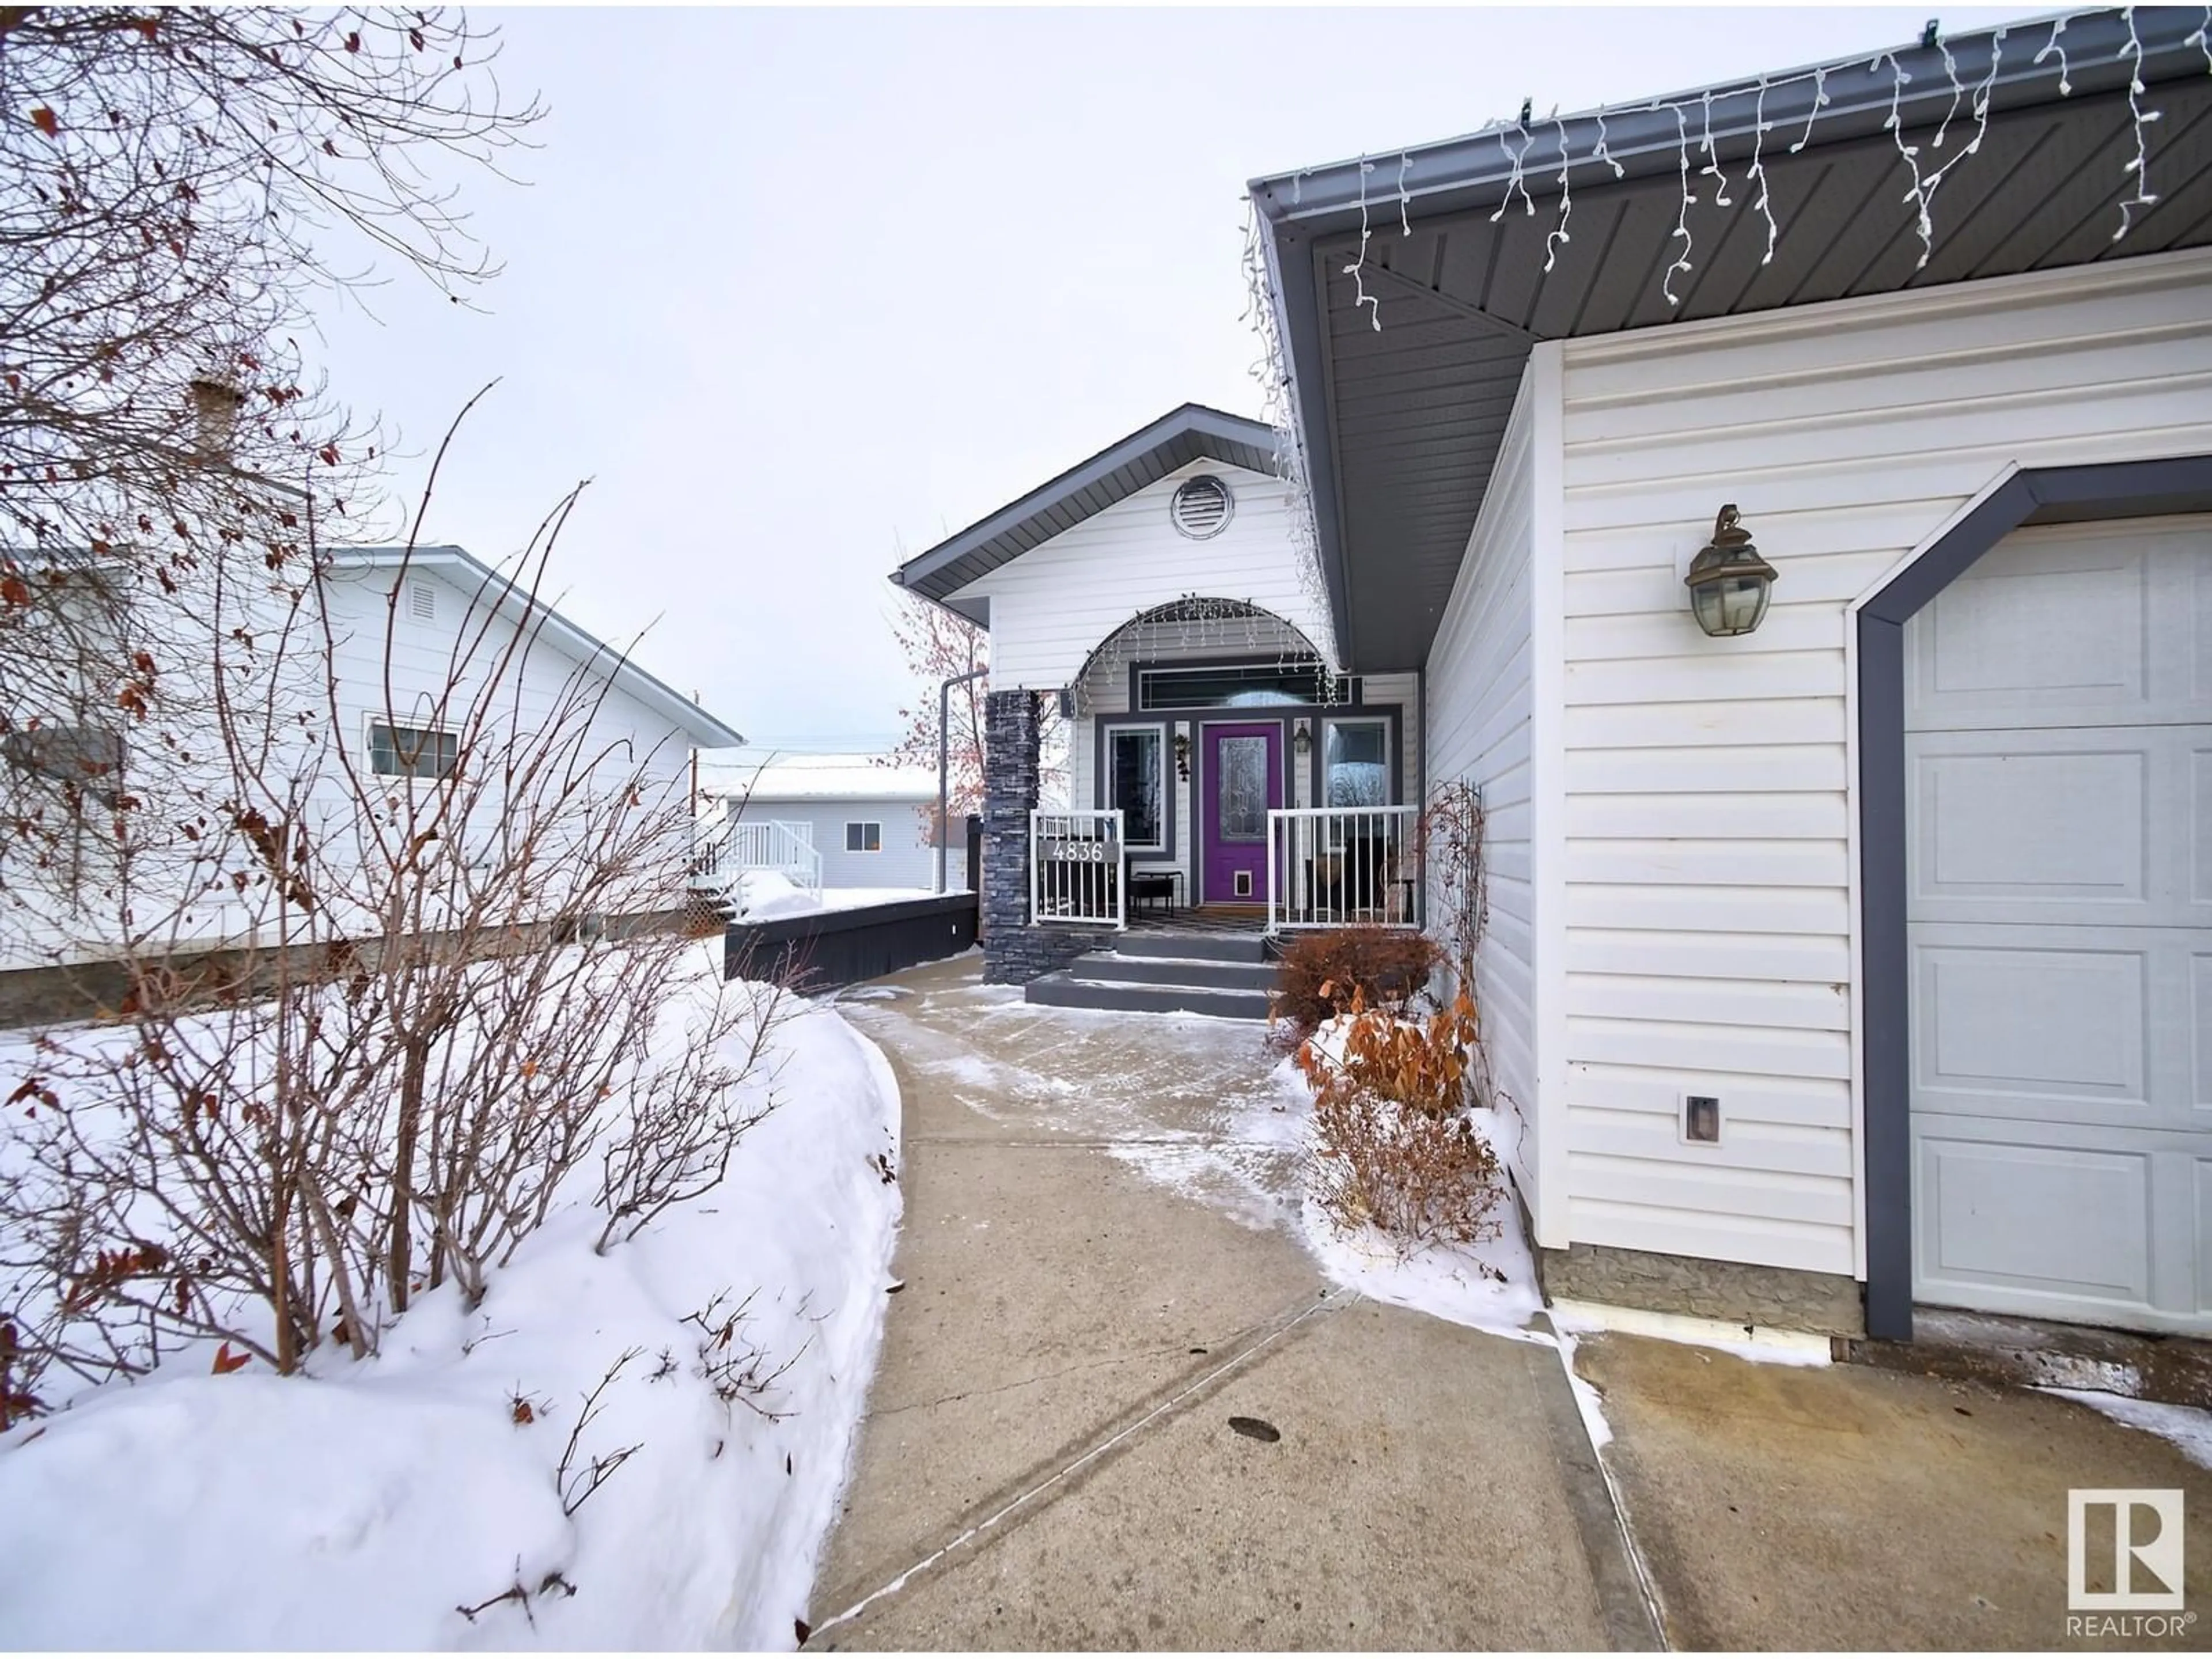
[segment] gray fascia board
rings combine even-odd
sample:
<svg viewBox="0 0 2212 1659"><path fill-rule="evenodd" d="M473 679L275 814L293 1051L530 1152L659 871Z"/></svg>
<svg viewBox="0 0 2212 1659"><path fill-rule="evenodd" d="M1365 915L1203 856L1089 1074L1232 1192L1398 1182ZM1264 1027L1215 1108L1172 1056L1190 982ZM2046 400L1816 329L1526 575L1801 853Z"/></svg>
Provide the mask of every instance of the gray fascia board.
<svg viewBox="0 0 2212 1659"><path fill-rule="evenodd" d="M950 581L951 567L973 556L981 556L986 573L1069 526L1036 535L1036 522L1087 491L1098 489L1110 506L1152 482L1196 459L1212 458L1233 465L1231 451L1266 447L1272 453L1273 433L1265 423L1194 404L1186 404L898 567L892 578L899 586L940 599L976 576ZM1177 445L1185 459L1158 465L1162 451L1174 453ZM1102 507L1078 511L1077 523ZM1148 463L1157 469L1144 476Z"/></svg>
<svg viewBox="0 0 2212 1659"><path fill-rule="evenodd" d="M1355 664L1350 635L1348 576L1338 527L1334 457L1328 439L1327 395L1306 396L1310 382L1295 370L1301 362L1322 370L1328 343L1321 335L1310 245L1298 229L1277 227L1274 234L1264 239L1262 251L1271 301L1282 324L1282 349L1291 369L1287 389L1290 418L1297 427L1305 473L1304 481L1339 665L1350 672Z"/></svg>
<svg viewBox="0 0 2212 1659"><path fill-rule="evenodd" d="M1570 186L1613 183L1612 168L1593 157L1601 112L1607 153L1630 179L1678 170L1681 140L1674 110L1711 100L1711 132L1729 161L1748 154L1757 121L1784 154L1813 123L1808 149L1884 132L1893 108L1905 130L1943 118L1955 94L1942 49L1914 44L1617 106L1487 127L1462 137L1375 155L1407 157L1405 212L1414 217L1496 204L1516 175L1515 155L1521 155L1520 185L1534 195L1558 193L1562 136L1571 155ZM1396 217L1401 202L1395 169L1352 160L1251 179L1250 198L1280 236L1282 227L1297 223L1310 238L1358 229L1364 198L1369 216ZM1962 98L1952 130L1973 132L1972 102L1996 52L1997 73L1990 92L1990 112L2063 101L2057 53L2036 63L2056 19L2044 16L1948 40ZM2130 74L2126 13L2109 10L2071 19L2060 39L2075 99L2126 88ZM2145 83L2206 72L2205 55L2190 40L2204 19L2200 8L2145 8L2134 13ZM1703 145L1705 112L1700 107L1688 135L1693 149ZM1893 58L1911 79L1899 97L1886 59ZM1815 112L1815 72L1828 101Z"/></svg>
<svg viewBox="0 0 2212 1659"><path fill-rule="evenodd" d="M461 572L478 592L490 594L495 611L520 627L537 617L571 656L587 667L607 660L609 678L702 747L743 747L743 735L667 685L625 653L618 652L572 622L542 598L537 598L457 544L413 547L343 547L328 550L335 565L369 569L420 568Z"/></svg>

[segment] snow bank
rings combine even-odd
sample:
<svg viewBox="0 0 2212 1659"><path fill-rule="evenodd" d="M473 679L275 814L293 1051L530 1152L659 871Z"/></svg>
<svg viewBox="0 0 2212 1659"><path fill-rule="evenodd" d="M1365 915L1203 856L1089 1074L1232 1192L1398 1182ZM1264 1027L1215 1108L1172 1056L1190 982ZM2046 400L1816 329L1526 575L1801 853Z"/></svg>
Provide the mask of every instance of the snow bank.
<svg viewBox="0 0 2212 1659"><path fill-rule="evenodd" d="M739 918L750 921L761 921L816 912L824 908L820 897L802 889L775 871L756 870L741 872L732 890Z"/></svg>
<svg viewBox="0 0 2212 1659"><path fill-rule="evenodd" d="M777 1109L746 1135L721 1185L602 1257L592 1252L596 1218L578 1204L533 1236L472 1314L450 1287L418 1302L367 1363L327 1355L309 1376L182 1374L174 1364L134 1386L108 1386L0 1439L0 1621L11 1647L418 1648L788 1648L848 1471L881 1333L899 1195L875 1160L897 1161L897 1087L880 1053L826 1007L797 1006L773 1047ZM731 1349L757 1348L762 1375L789 1363L753 1408L720 1401L702 1371L700 1312L726 1292L722 1312L754 1296ZM580 1438L574 1468L637 1448L582 1506L565 1516L555 1473L588 1392L630 1351ZM519 1584L532 1595L466 1616L459 1612ZM690 995L715 996L708 949Z"/></svg>

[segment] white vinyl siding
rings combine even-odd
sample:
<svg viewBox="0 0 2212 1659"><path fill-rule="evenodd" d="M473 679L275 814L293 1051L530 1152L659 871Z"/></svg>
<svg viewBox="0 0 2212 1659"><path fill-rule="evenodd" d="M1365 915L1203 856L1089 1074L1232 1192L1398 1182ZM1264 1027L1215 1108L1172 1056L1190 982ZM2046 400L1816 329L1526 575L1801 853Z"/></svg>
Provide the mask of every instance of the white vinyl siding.
<svg viewBox="0 0 2212 1659"><path fill-rule="evenodd" d="M1533 657L1531 559L1533 541L1531 375L1524 375L1521 394L1503 441L1490 487L1430 653L1427 667L1429 767L1437 785L1465 781L1479 788L1486 813L1489 914L1475 985L1497 1086L1525 1127L1517 1143L1502 1147L1534 1212L1541 1195L1536 1171L1535 950L1531 886ZM1409 726L1408 752L1421 752Z"/></svg>
<svg viewBox="0 0 2212 1659"><path fill-rule="evenodd" d="M392 570L337 569L327 586L337 711L337 740L349 744L363 779L372 778L372 726L386 723L417 729L458 726L471 698L501 666L514 625L504 617L485 616L489 601L477 592L473 574L456 579L427 562L399 577ZM584 751L605 755L599 769L611 786L635 769L644 779L649 807L682 799L689 786L690 740L617 684L606 687L593 714ZM519 731L526 744L562 704L580 665L549 629L504 667L509 677L488 724L495 742ZM521 830L492 789L460 830L470 854L478 861L494 860ZM353 798L333 788L317 800L317 834L326 857L343 858L356 833ZM463 688L440 707L458 656L468 662L458 677ZM387 600L396 578L404 583L396 615ZM599 686L585 681L586 696L599 695Z"/></svg>
<svg viewBox="0 0 2212 1659"><path fill-rule="evenodd" d="M955 598L989 597L994 690L1028 689L1048 691L1073 684L1095 647L1141 611L1190 595L1249 602L1289 623L1323 649L1330 638L1316 580L1304 578L1288 487L1279 480L1212 461L1194 462L1072 527L960 590ZM1200 472L1222 477L1235 497L1234 516L1223 532L1203 541L1185 538L1169 521L1169 504L1179 483ZM1216 654L1239 654L1232 645L1221 644Z"/></svg>
<svg viewBox="0 0 2212 1659"><path fill-rule="evenodd" d="M1562 450L1565 1102L1542 1103L1545 1133L1565 1120L1570 1233L1576 1241L1844 1273L1862 1273L1855 1098L1850 609L2010 469L2126 460L2212 451L2212 258L2193 252L1565 343L1564 379ZM1708 640L1691 620L1680 578L1729 501L1779 572L1771 613L1755 636ZM1717 1148L1681 1145L1675 1123L1683 1091L1720 1096L1723 1139ZM1513 903L1510 842L1500 835L1492 885L1503 910ZM1439 755L1454 750L1432 673Z"/></svg>
<svg viewBox="0 0 2212 1659"><path fill-rule="evenodd" d="M776 821L809 825L814 847L821 855L823 887L830 889L932 889L935 879L935 849L927 842L927 822L935 811L935 801L812 799L785 801L757 793L745 803L742 817L750 822ZM946 865L948 885L956 889L965 886L965 832L957 815ZM848 826L860 823L880 825L880 851L848 851Z"/></svg>

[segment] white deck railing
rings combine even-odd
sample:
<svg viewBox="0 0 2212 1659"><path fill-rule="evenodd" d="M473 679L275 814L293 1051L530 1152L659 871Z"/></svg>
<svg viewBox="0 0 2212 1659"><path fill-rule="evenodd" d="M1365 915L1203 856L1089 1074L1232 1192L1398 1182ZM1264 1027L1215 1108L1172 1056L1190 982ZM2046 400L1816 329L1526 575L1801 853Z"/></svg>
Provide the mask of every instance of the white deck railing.
<svg viewBox="0 0 2212 1659"><path fill-rule="evenodd" d="M1375 925L1412 927L1419 925L1419 878L1416 839L1417 806L1274 809L1269 811L1268 931Z"/></svg>
<svg viewBox="0 0 2212 1659"><path fill-rule="evenodd" d="M1121 929L1127 926L1123 811L1112 809L1070 811L1030 811L1030 907L1032 921Z"/></svg>
<svg viewBox="0 0 2212 1659"><path fill-rule="evenodd" d="M806 892L820 892L823 881L822 855L811 842L812 826L805 822L740 819L702 848L693 875L693 886L718 891L728 888L744 872L758 871L777 873Z"/></svg>

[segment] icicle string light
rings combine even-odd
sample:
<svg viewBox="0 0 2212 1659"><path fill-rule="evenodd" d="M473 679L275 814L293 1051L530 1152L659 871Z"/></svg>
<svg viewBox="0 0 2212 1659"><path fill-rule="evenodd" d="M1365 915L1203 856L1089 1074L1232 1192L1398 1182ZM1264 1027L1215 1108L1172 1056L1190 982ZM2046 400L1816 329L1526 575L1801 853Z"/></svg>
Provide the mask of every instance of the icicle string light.
<svg viewBox="0 0 2212 1659"><path fill-rule="evenodd" d="M1960 163L1980 152L1988 133L2005 44L2024 27L2014 23L1990 33L1988 65L1968 86L1949 39L1934 40L1952 94L1929 147L1943 152L1941 166L1925 166L1920 148L1906 141L1903 99L1911 79L1895 49L1879 54L1866 64L1869 75L1889 71L1890 106L1884 125L1911 181L1899 200L1911 206L1923 270L1933 257L1936 195ZM1712 125L1713 106L1752 100L1751 153L1744 179L1767 233L1761 265L1772 263L1783 229L1772 192L1767 140L1780 125L1767 118L1770 94L1788 88L1807 88L1811 98L1789 155L1804 151L1832 103L1828 64L1700 92L1699 175L1715 179L1715 205L1734 206L1719 148ZM1279 471L1303 492L1304 459L1273 296L1278 276L1255 208L1247 265L1256 325L1262 332L1267 399L1279 429ZM2162 113L2146 106L2145 48L2135 7L2124 11L2128 37L2112 60L2128 69L2132 155L2122 169L2125 185L2115 241L2124 239L2160 199L2148 187L2148 128ZM1594 126L1594 141L1586 153L1573 152L1574 129L1554 111L1544 119L1558 130L1559 216L1543 241L1542 270L1553 273L1570 238L1572 173L1577 166L1605 167L1617 180L1627 169L1611 149L1607 108L1601 106L1581 118ZM1681 203L1670 240L1677 246L1660 282L1670 307L1682 303L1676 281L1696 268L1689 211L1699 200L1692 183L1686 99L1636 106L1675 115ZM1537 138L1524 116L1486 124L1482 132L1496 136L1507 174L1504 192L1489 219L1498 224L1518 191L1527 215L1535 212L1528 168ZM2059 96L2073 94L2069 24L2106 13L2085 9L2055 17L2031 62L2036 68L2056 60ZM1367 176L1374 168L1364 157L1359 165L1360 236L1358 255L1343 270L1354 279L1355 303L1380 331L1380 300L1364 287L1365 257L1371 233ZM2212 3L2202 7L2203 21L2180 41L2181 49L2198 51L2212 75ZM1303 500L1299 538L1310 553L1311 592L1323 593L1310 500ZM1398 193L1401 235L1410 235L1410 151L1400 152ZM1974 135L1955 149L1949 131L1969 112ZM1300 203L1309 167L1291 176L1293 204Z"/></svg>
<svg viewBox="0 0 2212 1659"><path fill-rule="evenodd" d="M1927 202L1932 204L1936 190L1954 167L1979 150L1987 130L1991 97L2002 54L2005 30L2000 27L1992 35L1990 67L1987 77L1975 88L1969 111L1977 125L1973 137L1968 143L1926 179L1924 192Z"/></svg>
<svg viewBox="0 0 2212 1659"><path fill-rule="evenodd" d="M1711 129L1712 93L1708 89L1702 96L1703 134L1700 149L1706 158L1705 165L1700 169L1700 176L1711 176L1716 181L1715 204L1724 207L1735 205L1728 192L1726 175L1719 166Z"/></svg>
<svg viewBox="0 0 2212 1659"><path fill-rule="evenodd" d="M1941 52L1946 74L1952 90L1951 102L1932 142L1931 149L1940 149L1944 146L1950 124L1957 116L1967 91L1959 77L1957 65L1947 39L1939 35L1936 43Z"/></svg>
<svg viewBox="0 0 2212 1659"><path fill-rule="evenodd" d="M1766 231L1766 246L1760 262L1762 266L1771 264L1778 240L1778 226L1771 209L1771 192L1762 155L1764 138L1770 128L1765 118L1765 101L1769 84L1762 78L1759 87L1754 106L1753 155L1746 182L1755 182L1759 191L1754 205L1763 216Z"/></svg>
<svg viewBox="0 0 2212 1659"><path fill-rule="evenodd" d="M2055 52L2059 62L2059 89L2062 96L2071 95L2070 67L2062 38L2069 21L2067 17L2062 16L2054 20L2050 38L2044 47L2039 51L2032 63L2039 66Z"/></svg>
<svg viewBox="0 0 2212 1659"><path fill-rule="evenodd" d="M1507 144L1504 128L1501 125L1498 132L1498 144L1510 163L1510 173L1501 203L1490 216L1490 222L1497 224L1508 209L1516 189L1522 196L1527 214L1534 215L1534 204L1526 186L1523 163L1534 142L1534 135L1516 122L1516 128L1524 140L1517 153Z"/></svg>
<svg viewBox="0 0 2212 1659"><path fill-rule="evenodd" d="M1929 207L1929 185L1920 172L1918 147L1905 143L1901 118L1901 102L1904 88L1911 79L1890 52L1869 64L1869 73L1878 69L1882 62L1887 61L1893 72L1892 104L1884 128L1893 135L1896 149L1911 174L1911 185L1899 200L1912 203L1916 210L1916 230L1923 248L1916 268L1925 268L1933 253L1933 227Z"/></svg>
<svg viewBox="0 0 2212 1659"><path fill-rule="evenodd" d="M1357 295L1355 310L1363 306L1370 308L1371 327L1376 331L1381 330L1379 298L1368 295L1364 285L1364 265L1371 232L1370 224L1367 191L1367 179L1373 170L1372 164L1363 158L1358 164L1360 185L1359 197L1360 229L1358 258L1343 268L1343 273L1353 276Z"/></svg>
<svg viewBox="0 0 2212 1659"><path fill-rule="evenodd" d="M2129 35L2128 48L2131 54L2128 100L2131 114L2135 153L2124 169L2134 177L2134 193L2119 204L2120 222L2111 240L2117 242L2124 238L2132 225L2135 210L2152 207L2159 198L2148 189L2146 125L2161 118L2160 112L2144 110L2140 100L2147 89L2141 77L2143 52L2136 20L2136 8L2129 7L2124 13Z"/></svg>
<svg viewBox="0 0 2212 1659"><path fill-rule="evenodd" d="M1570 140L1565 123L1555 119L1560 148L1560 165L1559 175L1560 209L1558 222L1546 238L1543 270L1548 274L1554 267L1557 248L1571 241L1568 228L1571 213Z"/></svg>
<svg viewBox="0 0 2212 1659"><path fill-rule="evenodd" d="M1322 702L1334 702L1339 676L1318 642L1310 639L1296 623L1249 601L1193 594L1138 611L1096 646L1072 683L1078 693L1079 713L1096 708L1107 687L1127 687L1128 668L1145 663L1237 656L1270 663L1278 670L1321 668L1325 680Z"/></svg>
<svg viewBox="0 0 2212 1659"><path fill-rule="evenodd" d="M2194 33L2185 40L2185 46L2195 45L2205 57L2208 74L2212 74L2212 4L2203 7L2204 21Z"/></svg>
<svg viewBox="0 0 2212 1659"><path fill-rule="evenodd" d="M1601 106L1595 114L1596 137L1591 159L1609 164L1615 179L1625 175L1625 167L1610 154L1607 145L1604 108ZM1563 137L1563 151L1565 148L1565 141Z"/></svg>
<svg viewBox="0 0 2212 1659"><path fill-rule="evenodd" d="M1913 78L1893 48L1867 63L1869 76L1887 71L1891 104L1884 126L1910 179L1899 201L1911 206L1923 270L1934 253L1936 195L1960 161L1981 151L1989 127L2008 27L1991 32L1987 70L1969 84L1948 37L1934 39L1951 95L1929 148L1946 152L1939 167L1906 137L1903 99ZM1832 106L1831 66L1819 64L1800 73L1698 92L1698 176L1715 180L1711 201L1718 207L1735 206L1713 127L1713 106L1747 96L1753 100L1751 158L1743 181L1757 187L1752 203L1768 231L1761 264L1771 264L1781 234L1765 142L1774 130L1765 113L1769 95L1778 88L1809 85L1812 95L1802 129L1787 151L1795 155L1811 142L1823 112ZM2119 240L2159 199L2148 187L2148 128L2161 113L2144 106L2143 47L2134 7L2124 11L2129 38L2116 58L2130 69L2129 95L2134 153L2123 169L2131 191L2120 204ZM1576 166L1603 165L1619 179L1627 170L1610 148L1607 108L1590 112L1595 137L1587 154L1575 154L1571 128L1553 112L1560 149L1556 175L1561 198L1558 221L1543 240L1543 270L1556 270L1571 213L1571 185ZM1689 180L1692 154L1685 102L1656 101L1642 107L1675 114L1682 199L1673 236L1678 245L1660 283L1670 306L1680 304L1676 280L1695 269L1689 212L1702 199ZM1526 214L1534 213L1529 166L1537 139L1524 117L1488 124L1506 167L1505 187L1489 222L1499 223L1518 193ZM2073 94L2068 26L2094 13L2081 11L2055 17L2033 64L2057 63L2060 95ZM1368 309L1372 326L1380 329L1379 299L1364 289L1364 252L1369 235L1366 162L1362 161L1360 258L1346 270L1355 277L1356 305ZM2206 5L2203 22L2181 43L2201 52L2212 74L2212 5ZM1410 235L1409 152L1401 152L1399 185L1401 235ZM1949 130L1971 114L1974 136L1954 149Z"/></svg>
<svg viewBox="0 0 2212 1659"><path fill-rule="evenodd" d="M1678 125L1681 200L1674 235L1680 239L1682 246L1674 261L1662 276L1662 290L1670 306L1679 306L1680 300L1672 288L1676 273L1688 273L1692 268L1690 255L1694 243L1687 224L1689 210L1697 202L1690 183L1689 147L1685 115L1679 106L1672 106Z"/></svg>
<svg viewBox="0 0 2212 1659"><path fill-rule="evenodd" d="M1809 140L1820 112L1829 105L1829 96L1826 89L1826 70L1824 66L1814 70L1814 100L1808 114L1804 131L1796 142L1790 145L1790 154L1801 152Z"/></svg>

